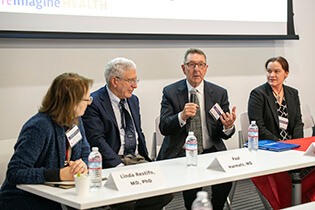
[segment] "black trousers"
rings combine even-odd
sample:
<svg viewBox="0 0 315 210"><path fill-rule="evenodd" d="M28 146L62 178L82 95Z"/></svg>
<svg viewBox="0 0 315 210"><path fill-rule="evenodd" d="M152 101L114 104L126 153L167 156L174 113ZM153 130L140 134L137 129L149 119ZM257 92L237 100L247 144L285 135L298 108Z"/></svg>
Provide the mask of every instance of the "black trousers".
<svg viewBox="0 0 315 210"><path fill-rule="evenodd" d="M213 208L213 210L223 210L224 206L224 205L229 194L232 186L232 182L228 182L226 183L214 185L211 186L212 193L212 197L211 201ZM198 191L202 191L202 188L194 188L196 189L192 189L184 191L183 192L183 196L185 204L185 206L187 210L191 210L191 207L193 202L196 198L197 193ZM217 152L216 148L212 146L212 148L204 150L202 154L210 153L213 152ZM185 150L183 149L179 154L179 156L185 156Z"/></svg>

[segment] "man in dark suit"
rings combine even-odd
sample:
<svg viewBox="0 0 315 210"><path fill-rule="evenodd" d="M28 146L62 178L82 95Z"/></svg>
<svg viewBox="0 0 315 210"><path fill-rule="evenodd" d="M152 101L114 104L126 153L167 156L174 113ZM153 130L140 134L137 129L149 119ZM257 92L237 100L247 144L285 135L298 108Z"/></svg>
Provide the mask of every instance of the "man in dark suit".
<svg viewBox="0 0 315 210"><path fill-rule="evenodd" d="M165 137L160 151L158 156L158 160L185 156L185 140L189 131L192 118L196 117L197 110L200 109L201 127L200 137L202 140L199 144L203 147L199 150L198 144L198 151L203 154L206 153L227 150L222 140L230 138L235 132L234 122L236 118L235 107L230 115L229 110L229 104L227 92L225 89L204 80L205 75L208 67L205 53L199 49L188 49L184 57L184 62L181 66L184 74L186 75L186 79L179 81L167 86L163 90L163 96L161 104L160 122L159 127L161 132ZM223 209L227 197L231 188L231 182L212 186L212 204L214 210ZM199 188L182 192L186 209L191 209L192 202L196 197L196 193L203 188ZM190 93L193 89L199 101L199 106L195 103L190 103ZM222 108L223 112L221 116L212 117L210 112L220 107Z"/></svg>
<svg viewBox="0 0 315 210"><path fill-rule="evenodd" d="M125 58L117 58L110 61L105 68L105 77L107 85L92 93L93 101L93 105L86 110L83 119L86 135L91 147L98 147L102 157L103 168L120 167L120 166L136 164L150 161L147 149L144 135L141 128L141 120L138 97L132 94L138 82L136 71L136 66L134 62ZM128 203L125 205L119 205L111 206L112 209L154 209L159 210L172 200L172 195L164 195Z"/></svg>

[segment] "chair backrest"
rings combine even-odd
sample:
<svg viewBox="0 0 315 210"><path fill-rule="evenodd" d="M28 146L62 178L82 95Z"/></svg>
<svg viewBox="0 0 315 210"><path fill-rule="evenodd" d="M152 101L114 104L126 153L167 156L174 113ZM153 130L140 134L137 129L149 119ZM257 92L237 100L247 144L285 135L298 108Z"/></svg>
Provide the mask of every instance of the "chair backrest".
<svg viewBox="0 0 315 210"><path fill-rule="evenodd" d="M240 118L241 130L239 133L239 146L242 147L243 147L244 143L246 143L248 140L248 128L250 124L248 116L248 113L246 112L244 112L240 114Z"/></svg>
<svg viewBox="0 0 315 210"><path fill-rule="evenodd" d="M151 159L155 160L157 158L158 154L163 142L164 136L160 133L159 126L160 117L158 115L155 119L155 132L153 133L153 137L151 153Z"/></svg>
<svg viewBox="0 0 315 210"><path fill-rule="evenodd" d="M313 128L314 126L314 121L310 111L310 109L308 105L309 104L302 104L301 106L302 120L303 124L304 122L304 129Z"/></svg>
<svg viewBox="0 0 315 210"><path fill-rule="evenodd" d="M5 140L0 140L0 186L1 186L5 178L8 164L14 152L14 146L17 140L18 139L9 139Z"/></svg>
<svg viewBox="0 0 315 210"><path fill-rule="evenodd" d="M159 125L160 117L158 117L160 116L156 117L155 121L155 125L156 139L156 145L160 147L161 147L163 142L164 137L161 133L159 129Z"/></svg>

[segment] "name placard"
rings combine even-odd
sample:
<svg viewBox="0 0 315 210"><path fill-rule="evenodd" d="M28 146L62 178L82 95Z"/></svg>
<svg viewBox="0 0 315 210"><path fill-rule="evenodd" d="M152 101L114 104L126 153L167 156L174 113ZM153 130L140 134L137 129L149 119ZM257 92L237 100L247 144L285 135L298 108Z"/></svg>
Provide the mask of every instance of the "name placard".
<svg viewBox="0 0 315 210"><path fill-rule="evenodd" d="M165 183L164 177L163 177L161 172L160 167L146 167L144 168L138 169L122 170L113 172L110 174L108 179L106 183L105 182L105 187L115 189L119 191L140 190L154 187L164 185Z"/></svg>
<svg viewBox="0 0 315 210"><path fill-rule="evenodd" d="M255 166L255 162L251 154L243 153L244 154L234 155L228 155L216 157L207 168L207 169L211 169L220 170L225 172L237 170L243 170L243 169Z"/></svg>
<svg viewBox="0 0 315 210"><path fill-rule="evenodd" d="M308 148L303 155L306 155L315 156L315 142L313 142Z"/></svg>

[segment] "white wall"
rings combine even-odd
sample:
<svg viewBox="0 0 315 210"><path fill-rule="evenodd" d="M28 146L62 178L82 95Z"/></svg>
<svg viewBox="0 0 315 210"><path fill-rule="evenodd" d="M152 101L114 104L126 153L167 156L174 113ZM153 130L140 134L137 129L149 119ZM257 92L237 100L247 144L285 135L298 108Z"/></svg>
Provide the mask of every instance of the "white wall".
<svg viewBox="0 0 315 210"><path fill-rule="evenodd" d="M137 72L140 82L135 93L140 98L142 118L142 127L146 137L149 151L151 147L152 134L154 130L154 119L159 113L162 88L166 85L185 77L180 68L185 50L191 47L203 48L208 57L209 68L206 79L228 89L231 106L237 106L237 115L247 110L247 103L250 90L266 81L264 63L269 57L281 55L288 59L290 66L290 74L287 80L286 84L299 89L301 102L310 104L311 112L315 114L315 99L313 95L315 72L313 64L315 60L315 25L314 0L293 0L296 33L300 36L300 40L260 41L159 41L137 40L60 40L0 39L0 95L1 103L0 140L16 138L22 126L26 120L36 113L42 98L51 82L60 73L69 71L76 72L87 77L96 79L92 91L104 85L103 71L108 61L116 57L124 57L134 60L138 67ZM226 142L229 149L238 148L238 137L236 132L232 139ZM235 126L240 129L238 119Z"/></svg>

